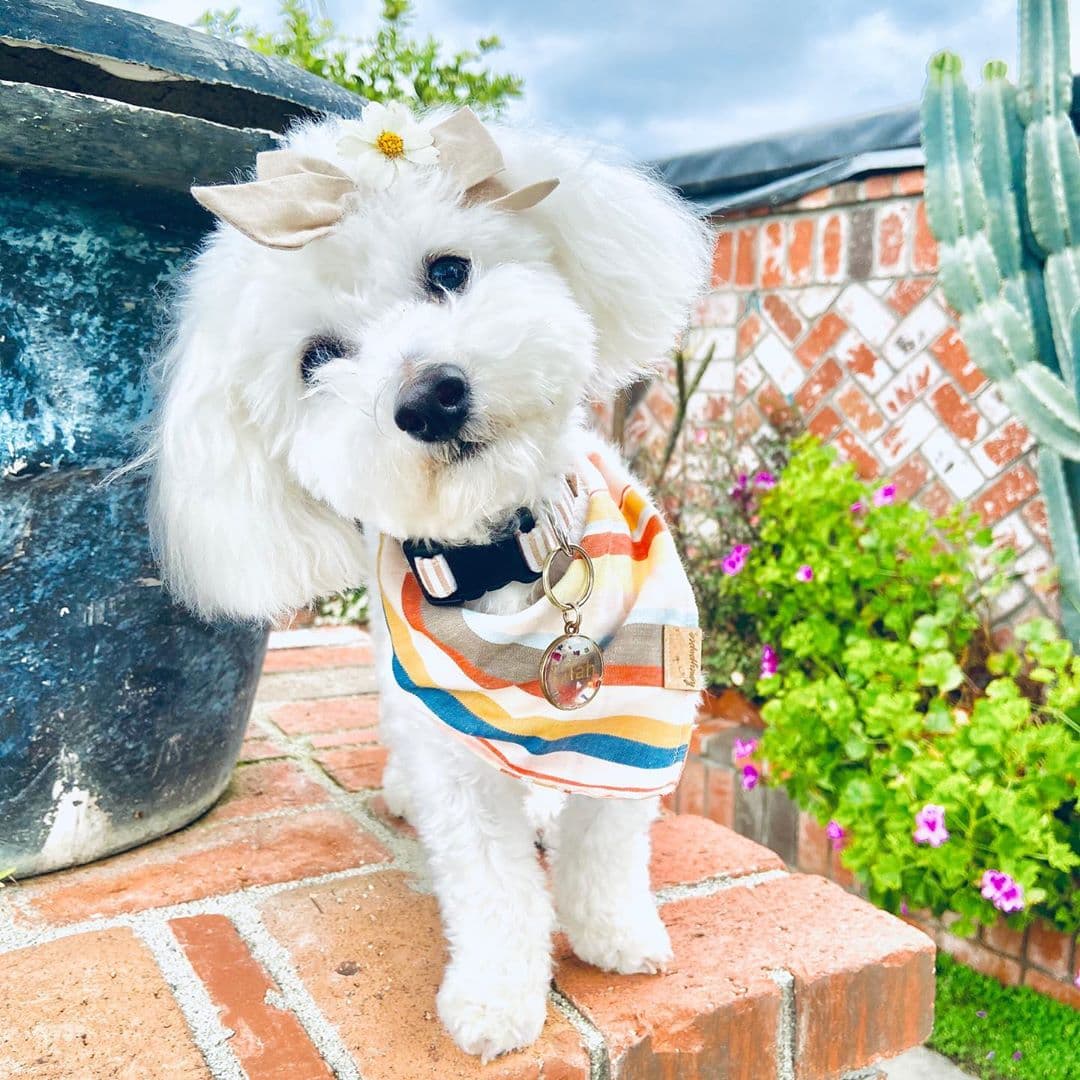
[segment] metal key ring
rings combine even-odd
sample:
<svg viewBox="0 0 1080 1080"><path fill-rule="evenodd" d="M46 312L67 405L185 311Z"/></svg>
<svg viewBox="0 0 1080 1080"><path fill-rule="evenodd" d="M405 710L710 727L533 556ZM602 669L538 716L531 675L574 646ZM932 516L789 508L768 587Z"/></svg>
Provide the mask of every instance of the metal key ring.
<svg viewBox="0 0 1080 1080"><path fill-rule="evenodd" d="M575 601L568 603L561 601L555 596L550 580L550 571L556 554L560 553L563 548L557 548L550 552L545 560L542 573L543 588L547 599L561 611L565 612L580 608L590 598L595 582L595 570L590 555L579 545L569 543L567 553L572 559L579 558L584 561L586 568L586 583L582 595Z"/></svg>

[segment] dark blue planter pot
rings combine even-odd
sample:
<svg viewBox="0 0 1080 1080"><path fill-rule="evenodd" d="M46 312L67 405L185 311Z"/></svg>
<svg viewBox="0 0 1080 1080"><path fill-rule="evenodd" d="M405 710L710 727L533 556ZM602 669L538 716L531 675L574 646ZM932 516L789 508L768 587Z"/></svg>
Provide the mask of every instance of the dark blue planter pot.
<svg viewBox="0 0 1080 1080"><path fill-rule="evenodd" d="M24 876L96 859L176 829L206 810L222 792L237 757L267 640L265 626L202 623L176 606L162 588L147 545L144 477L133 473L102 483L138 449L137 431L152 406L147 376L160 336L170 281L210 224L186 194L190 183L225 179L252 160L292 118L320 111L357 112L355 99L294 69L165 24L71 0L0 4L0 222L0 867Z"/></svg>

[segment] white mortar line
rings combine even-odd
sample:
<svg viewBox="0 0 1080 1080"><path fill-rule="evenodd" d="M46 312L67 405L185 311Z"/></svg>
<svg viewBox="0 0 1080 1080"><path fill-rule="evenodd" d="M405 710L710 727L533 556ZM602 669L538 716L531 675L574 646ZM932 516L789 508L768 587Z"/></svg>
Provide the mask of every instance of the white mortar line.
<svg viewBox="0 0 1080 1080"><path fill-rule="evenodd" d="M549 999L554 1006L579 1033L588 1053L590 1062L589 1080L610 1080L611 1068L609 1052L602 1034L568 997L554 987L554 983L549 993Z"/></svg>
<svg viewBox="0 0 1080 1080"><path fill-rule="evenodd" d="M204 914L228 914L232 909L231 905L237 900L249 900L253 902L293 889L312 888L323 884L360 878L397 868L391 861L381 862L305 878L257 885L241 890L114 916L101 916L61 926L31 927L25 928L12 925L11 930L0 925L0 955L21 948L33 946L87 932L93 932L120 927L138 927L144 919L159 919L163 922L173 918Z"/></svg>
<svg viewBox="0 0 1080 1080"><path fill-rule="evenodd" d="M194 970L171 930L163 920L144 918L135 927L136 934L149 948L182 1013L196 1045L202 1054L215 1080L246 1080L246 1075L228 1041L235 1033L222 1025L218 1008L212 1000L206 987Z"/></svg>
<svg viewBox="0 0 1080 1080"><path fill-rule="evenodd" d="M752 888L765 883L790 876L787 870L776 869L734 877L723 874L713 876L696 883L666 886L654 892L658 904L665 904L680 900L710 896L734 888Z"/></svg>
<svg viewBox="0 0 1080 1080"><path fill-rule="evenodd" d="M296 1016L318 1051L334 1073L337 1080L361 1080L359 1071L349 1050L335 1027L325 1016L298 974L288 950L271 935L258 912L245 898L230 905L230 914L234 924L254 957L276 982L282 1002L292 1014Z"/></svg>
<svg viewBox="0 0 1080 1080"><path fill-rule="evenodd" d="M777 1066L776 1080L795 1080L796 1021L795 988L794 976L785 969L777 969L769 972L769 976L780 989L781 1003L777 1032L776 1050Z"/></svg>

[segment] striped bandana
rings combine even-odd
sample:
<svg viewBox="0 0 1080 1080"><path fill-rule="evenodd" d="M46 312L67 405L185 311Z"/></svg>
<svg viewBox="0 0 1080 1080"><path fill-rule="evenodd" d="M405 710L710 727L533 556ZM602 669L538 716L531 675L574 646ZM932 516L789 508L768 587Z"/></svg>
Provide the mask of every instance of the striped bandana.
<svg viewBox="0 0 1080 1080"><path fill-rule="evenodd" d="M643 493L625 482L600 454L590 454L577 470L589 498L582 545L593 561L596 577L593 595L582 608L582 630L604 651L604 681L594 700L570 713L548 704L538 682L539 663L547 646L564 632L561 614L544 596L520 613L502 615L427 603L397 541L382 537L377 565L384 612L394 655L392 668L398 685L469 748L502 771L539 785L596 797L645 798L673 791L681 774L694 722L682 722L686 692L697 693L699 670L694 647L700 647L696 602L670 533ZM572 562L554 592L567 603L579 595L586 575L583 563ZM690 646L689 652L673 648L672 642Z"/></svg>

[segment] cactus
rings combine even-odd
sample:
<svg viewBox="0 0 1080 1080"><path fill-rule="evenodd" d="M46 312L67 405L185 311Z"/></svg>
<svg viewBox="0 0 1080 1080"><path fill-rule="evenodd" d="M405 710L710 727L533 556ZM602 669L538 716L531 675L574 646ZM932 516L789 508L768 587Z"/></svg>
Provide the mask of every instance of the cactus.
<svg viewBox="0 0 1080 1080"><path fill-rule="evenodd" d="M1063 622L1070 639L1080 644L1080 279L1080 151L1070 118L1073 82L1069 64L1068 0L1019 0L1020 68L1018 86L1009 83L1004 62L987 63L982 84L973 95L964 81L959 57L945 51L931 58L922 106L922 139L926 157L926 207L929 224L940 245L940 280L947 299L960 315L960 331L976 363L995 384L1005 403L1024 421L1038 442L1038 467L1060 579Z"/></svg>

